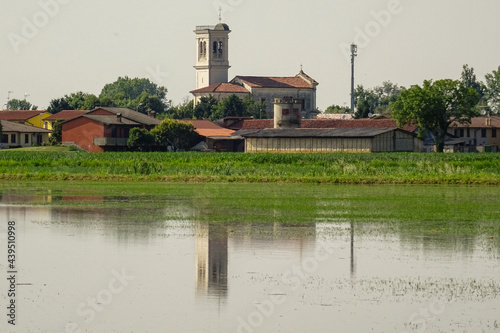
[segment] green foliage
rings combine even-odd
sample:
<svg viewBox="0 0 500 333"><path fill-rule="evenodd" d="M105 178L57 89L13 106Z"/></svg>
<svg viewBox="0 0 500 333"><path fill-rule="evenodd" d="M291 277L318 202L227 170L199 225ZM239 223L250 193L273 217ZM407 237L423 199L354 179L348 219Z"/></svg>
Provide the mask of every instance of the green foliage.
<svg viewBox="0 0 500 333"><path fill-rule="evenodd" d="M194 117L197 119L209 119L214 111L216 106L218 105L218 101L211 95L207 97L201 97L200 101L196 106L194 109Z"/></svg>
<svg viewBox="0 0 500 333"><path fill-rule="evenodd" d="M232 116L237 117L247 117L251 114L247 111L246 106L240 98L233 93L232 95L226 98L221 101L212 109L213 111L209 118L209 119L213 121L221 119Z"/></svg>
<svg viewBox="0 0 500 333"><path fill-rule="evenodd" d="M244 99L243 100L243 104L245 109L245 113L249 116L254 118L255 119L267 119L268 117L267 111L266 108L266 104L262 102L258 102L252 98L248 97Z"/></svg>
<svg viewBox="0 0 500 333"><path fill-rule="evenodd" d="M62 140L62 120L58 120L54 122L52 126L52 132L49 141L50 145L52 145L52 146L61 144Z"/></svg>
<svg viewBox="0 0 500 333"><path fill-rule="evenodd" d="M492 105L497 107L497 109L500 109L500 65L498 69L493 71L485 76L486 81L485 96L490 103Z"/></svg>
<svg viewBox="0 0 500 333"><path fill-rule="evenodd" d="M140 128L132 128L130 131L128 140L127 141L127 147L140 151L149 151L155 142L155 137L151 132L146 129Z"/></svg>
<svg viewBox="0 0 500 333"><path fill-rule="evenodd" d="M470 122L470 119L478 115L478 111L475 107L479 100L479 95L475 89L466 87L459 81L447 79L436 81L424 81L422 87L415 85L406 90L402 91L397 101L391 105L392 115L397 121L399 126L410 124L418 125L422 130L426 130L433 134L436 144L438 152L443 151L448 128L453 122L466 123Z"/></svg>
<svg viewBox="0 0 500 333"><path fill-rule="evenodd" d="M193 119L194 115L194 101L187 98L183 100L183 102L176 106L171 107L167 112L165 115L169 118L174 119Z"/></svg>
<svg viewBox="0 0 500 333"><path fill-rule="evenodd" d="M167 89L152 82L148 79L144 78L139 78L119 77L115 82L105 85L102 90L98 98L107 101L112 101L115 106L130 108L142 113L146 113L150 110L160 113L164 113L168 107L170 102L166 99Z"/></svg>
<svg viewBox="0 0 500 333"><path fill-rule="evenodd" d="M156 144L164 146L170 146L175 151L184 150L188 150L200 141L201 139L195 131L195 127L191 124L171 119L164 119L161 123L151 130L151 132L154 136Z"/></svg>
<svg viewBox="0 0 500 333"><path fill-rule="evenodd" d="M326 114L339 114L350 113L350 108L346 106L344 107L337 105L332 105L328 107L327 108L324 112Z"/></svg>
<svg viewBox="0 0 500 333"><path fill-rule="evenodd" d="M486 87L485 86L482 82L477 81L477 79L473 68L468 66L467 64L464 64L461 76L461 81L464 86L468 88L473 88L478 94L480 99L482 99L484 95Z"/></svg>
<svg viewBox="0 0 500 333"><path fill-rule="evenodd" d="M7 104L7 110L37 110L39 106L33 105L26 100L27 99L22 100L16 99L11 99Z"/></svg>
<svg viewBox="0 0 500 333"><path fill-rule="evenodd" d="M47 112L54 114L64 110L89 110L93 109L98 106L104 106L101 102L95 95L78 91L80 92L73 93L66 95L61 98L53 99L50 103Z"/></svg>
<svg viewBox="0 0 500 333"><path fill-rule="evenodd" d="M383 84L372 89L365 89L361 84L357 87L354 93L356 110L355 114L355 118L368 118L370 113L373 114L384 114L388 113L390 104L396 101L401 91L401 87L388 81L384 81Z"/></svg>

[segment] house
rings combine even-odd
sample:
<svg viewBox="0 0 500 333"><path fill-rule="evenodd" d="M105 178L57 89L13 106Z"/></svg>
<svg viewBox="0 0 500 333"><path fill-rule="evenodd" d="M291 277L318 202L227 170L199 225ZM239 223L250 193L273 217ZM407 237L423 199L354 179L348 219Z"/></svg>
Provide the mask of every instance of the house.
<svg viewBox="0 0 500 333"><path fill-rule="evenodd" d="M7 148L30 147L34 145L40 145L49 141L49 135L51 131L43 128L33 126L5 120L0 120L2 125L2 133L1 148Z"/></svg>
<svg viewBox="0 0 500 333"><path fill-rule="evenodd" d="M121 151L126 150L129 133L132 128L144 128L150 130L160 123L159 119L125 108L98 107L94 109L62 123L62 143L69 145L74 144L90 152Z"/></svg>
<svg viewBox="0 0 500 333"><path fill-rule="evenodd" d="M446 151L478 151L483 152L498 151L498 147L500 147L500 116L483 116L472 118L470 124L461 124L457 122L452 123L448 130L449 134L454 136L457 144L449 145L445 147Z"/></svg>
<svg viewBox="0 0 500 333"><path fill-rule="evenodd" d="M195 127L195 131L202 137L205 138L205 141L196 146L193 150L213 150L218 151L243 152L244 148L244 141L242 137L233 137L234 130L227 129L207 120L191 120L179 120L183 122L190 123Z"/></svg>
<svg viewBox="0 0 500 333"><path fill-rule="evenodd" d="M195 31L196 39L196 60L194 68L196 69L196 89L192 91L195 106L199 103L202 97L207 97L211 95L219 101L233 94L241 98L249 97L266 106L266 111L269 117L273 117L274 107L273 102L275 98L280 98L284 96L291 96L302 101L302 118L309 118L314 119L318 113L316 109L316 88L319 84L301 69L297 75L289 77L269 76L236 76L229 83L228 79L229 61L229 34L231 30L227 24L220 23L215 26L198 26Z"/></svg>
<svg viewBox="0 0 500 333"><path fill-rule="evenodd" d="M53 128L49 127L45 127L44 119L52 115L44 110L5 110L0 112L0 120L5 120L27 125L43 128L50 130Z"/></svg>
<svg viewBox="0 0 500 333"><path fill-rule="evenodd" d="M77 117L83 114L84 113L88 112L88 110L63 110L48 117L43 119L44 123L44 128L48 128L53 129L53 126L56 121L66 121Z"/></svg>

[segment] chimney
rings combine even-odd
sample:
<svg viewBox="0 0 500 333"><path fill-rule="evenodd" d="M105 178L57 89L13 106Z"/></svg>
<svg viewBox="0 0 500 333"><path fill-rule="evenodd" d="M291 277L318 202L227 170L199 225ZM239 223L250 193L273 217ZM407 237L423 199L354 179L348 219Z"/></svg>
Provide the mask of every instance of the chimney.
<svg viewBox="0 0 500 333"><path fill-rule="evenodd" d="M116 116L117 116L117 120L118 122L122 122L122 114L121 113L117 113Z"/></svg>
<svg viewBox="0 0 500 333"><path fill-rule="evenodd" d="M491 119L492 118L488 117L486 119L486 126L491 126Z"/></svg>
<svg viewBox="0 0 500 333"><path fill-rule="evenodd" d="M156 112L150 109L147 111L147 114L149 117L156 118Z"/></svg>

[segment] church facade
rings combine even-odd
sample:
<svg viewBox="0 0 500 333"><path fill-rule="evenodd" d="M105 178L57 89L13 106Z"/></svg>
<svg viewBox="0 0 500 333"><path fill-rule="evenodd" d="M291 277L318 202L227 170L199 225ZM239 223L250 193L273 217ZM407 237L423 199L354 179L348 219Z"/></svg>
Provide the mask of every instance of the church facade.
<svg viewBox="0 0 500 333"><path fill-rule="evenodd" d="M319 83L301 70L297 75L289 77L236 76L230 81L228 80L229 60L229 35L231 31L227 24L220 23L215 26L198 26L195 31L196 39L196 62L194 67L196 71L196 89L190 92L194 95L194 105L198 104L202 97L207 97L211 95L219 101L234 94L241 98L249 97L265 105L268 117L272 119L274 110L274 98L290 97L302 101L302 118L315 118L317 114L316 107L316 90Z"/></svg>

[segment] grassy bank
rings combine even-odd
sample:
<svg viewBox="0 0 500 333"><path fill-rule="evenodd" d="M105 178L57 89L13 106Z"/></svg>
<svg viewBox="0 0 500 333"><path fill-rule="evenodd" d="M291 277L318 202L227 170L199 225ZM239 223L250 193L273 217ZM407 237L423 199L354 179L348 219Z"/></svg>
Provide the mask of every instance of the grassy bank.
<svg viewBox="0 0 500 333"><path fill-rule="evenodd" d="M116 153L94 154L82 152L45 152L1 151L0 156L0 179L27 180L94 180L200 182L260 182L305 183L368 184L475 184L500 185L500 154L426 154L404 153L380 154L297 154L179 153Z"/></svg>

